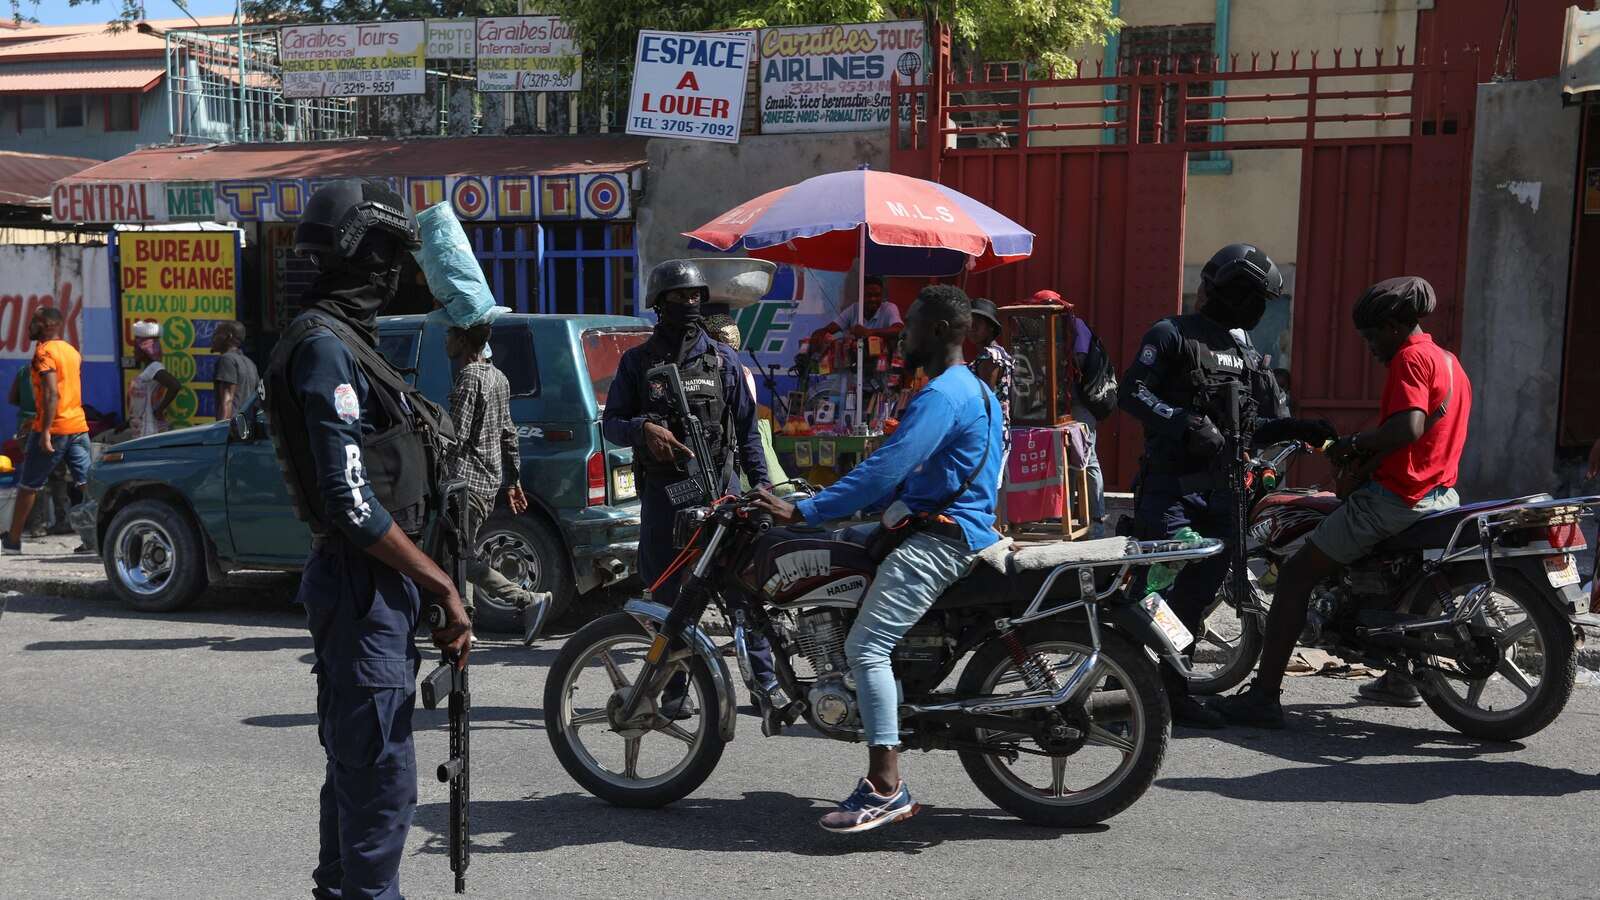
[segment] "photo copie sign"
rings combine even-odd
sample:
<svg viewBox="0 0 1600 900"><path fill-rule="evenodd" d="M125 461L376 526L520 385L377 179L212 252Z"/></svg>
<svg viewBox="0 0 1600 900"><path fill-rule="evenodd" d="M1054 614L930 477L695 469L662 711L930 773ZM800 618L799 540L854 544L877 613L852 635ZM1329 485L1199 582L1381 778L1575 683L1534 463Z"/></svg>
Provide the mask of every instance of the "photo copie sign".
<svg viewBox="0 0 1600 900"><path fill-rule="evenodd" d="M625 130L630 134L734 143L738 141L753 40L753 32L703 33L684 33L641 30L638 37L629 113Z"/></svg>

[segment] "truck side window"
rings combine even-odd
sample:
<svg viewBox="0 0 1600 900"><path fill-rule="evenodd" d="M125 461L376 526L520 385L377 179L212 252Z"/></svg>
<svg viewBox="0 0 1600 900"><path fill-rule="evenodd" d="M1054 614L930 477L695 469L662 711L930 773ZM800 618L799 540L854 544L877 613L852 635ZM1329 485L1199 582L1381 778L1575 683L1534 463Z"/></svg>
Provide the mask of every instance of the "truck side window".
<svg viewBox="0 0 1600 900"><path fill-rule="evenodd" d="M511 397L539 397L540 383L532 333L531 329L524 323L507 323L494 326L491 331L490 346L493 352L491 361L508 379Z"/></svg>
<svg viewBox="0 0 1600 900"><path fill-rule="evenodd" d="M419 333L414 331L380 333L378 341L378 349L389 362L406 377L408 382L414 384L416 379L417 354L419 343Z"/></svg>

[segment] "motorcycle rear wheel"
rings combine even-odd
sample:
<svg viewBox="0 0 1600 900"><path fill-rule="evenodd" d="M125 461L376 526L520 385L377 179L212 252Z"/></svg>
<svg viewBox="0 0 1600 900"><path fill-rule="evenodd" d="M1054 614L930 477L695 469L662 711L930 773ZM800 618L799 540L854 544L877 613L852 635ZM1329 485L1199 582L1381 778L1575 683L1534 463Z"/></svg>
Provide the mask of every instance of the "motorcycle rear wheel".
<svg viewBox="0 0 1600 900"><path fill-rule="evenodd" d="M1575 641L1571 626L1539 590L1518 573L1508 567L1497 569L1496 586L1486 605L1503 656L1495 674L1479 680L1427 670L1421 676L1424 701L1443 721L1467 736L1494 741L1515 741L1539 732L1554 721L1569 701L1576 679ZM1463 565L1450 574L1453 593L1458 604L1484 578L1480 568ZM1412 606L1412 614L1432 616L1441 614L1440 605L1424 586ZM1525 671L1524 666L1537 666L1537 672Z"/></svg>
<svg viewBox="0 0 1600 900"><path fill-rule="evenodd" d="M1100 692L1126 692L1127 714L1115 713L1103 721L1090 716L1086 742L1065 754L1048 756L1025 754L1012 763L997 755L978 751L961 751L958 755L970 779L991 802L1028 823L1055 828L1085 827L1109 819L1130 806L1148 789L1158 771L1170 739L1170 708L1155 668L1143 650L1113 630L1101 630L1101 666L1084 697ZM958 695L965 697L1014 692L1025 688L1008 648L998 639L979 647L958 681ZM1086 626L1057 622L1045 622L1022 630L1025 655L1041 654L1058 677L1091 651L1090 635ZM1090 749L1095 757L1116 763L1111 774L1076 791L1066 787L1074 759L1083 767ZM1023 772L1024 767L1050 773L1048 786L1035 785ZM965 740L994 740L1002 735L981 729L967 732ZM1017 716L1038 715L1033 710Z"/></svg>
<svg viewBox="0 0 1600 900"><path fill-rule="evenodd" d="M645 726L618 730L614 712L624 689L636 681L652 637L630 614L616 613L599 618L569 637L548 672L544 700L544 721L552 749L567 773L591 794L620 807L659 808L689 795L711 775L726 747L718 726L717 694L707 662L696 654L686 658L689 697L694 698L698 712L687 721L670 721L659 715L660 695L646 699L643 709L650 715ZM672 762L681 751L683 759Z"/></svg>

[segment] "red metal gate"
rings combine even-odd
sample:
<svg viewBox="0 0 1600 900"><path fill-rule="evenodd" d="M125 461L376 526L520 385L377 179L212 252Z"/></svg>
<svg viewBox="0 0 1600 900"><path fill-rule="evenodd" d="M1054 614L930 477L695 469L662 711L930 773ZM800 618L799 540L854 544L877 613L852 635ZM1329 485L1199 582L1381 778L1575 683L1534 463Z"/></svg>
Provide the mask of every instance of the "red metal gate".
<svg viewBox="0 0 1600 900"><path fill-rule="evenodd" d="M1144 331L1156 320L1182 310L1187 162L1196 155L1251 149L1298 149L1302 161L1293 320L1292 391L1299 415L1328 417L1349 428L1375 412L1383 376L1349 324L1348 309L1359 292L1374 281L1402 273L1426 276L1439 292L1440 310L1429 326L1451 347L1458 343L1473 109L1475 59L1405 62L1404 51L1381 53L1291 54L1281 69L1279 55L1125 59L1113 75L1089 74L1080 62L1077 77L1020 80L951 72L948 38L943 38L929 85L893 87L897 123L891 135L891 168L952 186L1016 219L1037 235L1032 259L972 277L968 292L1004 303L1049 286L1074 301L1122 366L1130 360ZM1141 437L1137 422L1119 414L1101 426L1101 454L1110 488L1127 488L1136 470Z"/></svg>

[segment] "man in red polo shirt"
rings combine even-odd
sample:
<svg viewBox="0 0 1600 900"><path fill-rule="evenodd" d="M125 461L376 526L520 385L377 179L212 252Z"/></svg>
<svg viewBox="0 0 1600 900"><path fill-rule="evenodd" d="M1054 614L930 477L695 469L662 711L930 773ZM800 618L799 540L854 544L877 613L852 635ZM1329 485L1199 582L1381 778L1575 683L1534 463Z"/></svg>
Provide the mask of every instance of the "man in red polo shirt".
<svg viewBox="0 0 1600 900"><path fill-rule="evenodd" d="M1340 439L1328 452L1333 460L1366 482L1314 531L1300 553L1284 565L1266 625L1265 643L1256 680L1244 691L1218 701L1213 707L1232 723L1275 728L1284 727L1279 695L1284 671L1304 622L1313 586L1369 553L1376 545L1429 514L1458 506L1455 485L1471 407L1471 385L1456 356L1436 345L1418 323L1437 306L1433 289L1425 279L1409 276L1382 281L1368 289L1355 306L1353 320L1372 353L1388 367L1378 426ZM1421 705L1416 685L1399 673L1390 673L1360 691L1364 699L1404 706Z"/></svg>

